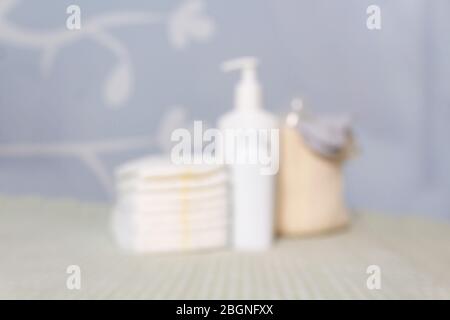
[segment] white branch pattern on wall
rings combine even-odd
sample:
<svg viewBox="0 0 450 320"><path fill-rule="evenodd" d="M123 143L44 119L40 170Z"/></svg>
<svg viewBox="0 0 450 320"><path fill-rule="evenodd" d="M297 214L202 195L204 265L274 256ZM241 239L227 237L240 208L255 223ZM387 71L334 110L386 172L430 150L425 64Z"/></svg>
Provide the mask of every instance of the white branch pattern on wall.
<svg viewBox="0 0 450 320"><path fill-rule="evenodd" d="M0 157L74 157L78 158L81 162L87 166L104 189L109 195L113 195L113 183L110 175L108 171L101 161L100 156L113 153L130 151L134 149L147 148L155 144L149 137L137 137L133 138L105 141L81 142L73 142L49 144L41 144L37 143L33 144L20 144L4 145L0 146Z"/></svg>
<svg viewBox="0 0 450 320"><path fill-rule="evenodd" d="M130 54L125 45L111 33L111 29L134 25L164 25L167 29L168 41L174 49L183 49L193 41L205 41L213 36L215 28L214 21L204 13L204 0L184 0L171 12L164 14L152 12L110 12L83 20L81 30L71 31L63 27L48 31L38 31L21 27L8 19L8 14L19 5L20 0L0 0L0 43L39 51L41 55L40 66L44 76L50 72L56 56L62 48L80 40L89 39L109 50L118 60L109 73L103 84L103 98L106 104L111 107L122 107L132 92L134 75L132 61ZM42 156L57 157L75 157L85 164L110 196L113 192L112 188L113 184L111 175L101 160L100 155L125 152L130 150L160 145L163 149L167 149L167 142L160 136L167 133L168 128L175 128L184 125L180 122L185 120L185 114L179 109L175 109L175 114L172 109L163 117L159 131L154 134L154 138L146 137L138 137L105 141L83 142L67 142L55 144L45 143L28 144L30 143L0 145L0 157L38 157Z"/></svg>
<svg viewBox="0 0 450 320"><path fill-rule="evenodd" d="M112 176L102 162L101 155L105 155L125 152L138 149L144 149L152 147L158 147L167 153L171 144L170 139L170 134L174 129L188 126L188 121L186 108L179 106L168 107L168 112L164 114L160 122L160 126L152 137L146 136L119 139L84 142L44 143L45 144L36 143L10 144L0 145L0 157L74 157L78 159L89 169L108 195L112 197L114 193L113 186Z"/></svg>
<svg viewBox="0 0 450 320"><path fill-rule="evenodd" d="M41 51L41 67L44 74L48 74L58 51L74 42L87 38L93 40L107 49L114 54L117 60L116 64L112 69L104 83L103 90L103 97L107 105L114 107L122 106L132 92L134 75L130 55L124 44L111 34L111 29L133 25L139 25L160 24L167 25L169 43L176 49L181 49L187 46L190 41L197 40L204 41L209 39L214 33L214 21L204 13L204 4L202 0L185 0L172 12L165 14L150 12L111 12L90 18L83 22L80 30L71 31L65 28L59 28L53 31L36 31L23 28L8 20L7 15L18 4L20 0L1 0L0 5L0 43L10 44Z"/></svg>

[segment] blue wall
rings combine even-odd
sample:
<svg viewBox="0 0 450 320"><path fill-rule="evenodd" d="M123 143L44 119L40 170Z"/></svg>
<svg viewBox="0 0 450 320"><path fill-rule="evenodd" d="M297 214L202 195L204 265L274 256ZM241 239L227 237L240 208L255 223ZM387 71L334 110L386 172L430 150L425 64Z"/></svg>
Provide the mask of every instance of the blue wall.
<svg viewBox="0 0 450 320"><path fill-rule="evenodd" d="M220 73L219 64L224 60L243 55L255 55L261 58L260 76L265 88L265 103L267 108L280 114L286 111L292 96L302 94L311 110L353 113L361 154L346 166L347 197L352 206L398 213L422 213L450 218L450 128L447 124L450 120L450 23L444 13L450 12L450 2L444 0L346 1L253 0L105 1L80 0L76 1L28 1L0 0L0 192L8 194L38 194L48 196L76 197L90 200L109 200L112 168L126 159L157 150L156 136L161 122L178 105L186 109L190 119L204 119L214 124L217 117L231 108L234 77ZM82 28L78 32L65 29L66 6L76 4L81 7ZM366 28L366 9L372 3L381 7L382 29L374 32ZM92 33L79 33L106 20L110 21Z"/></svg>

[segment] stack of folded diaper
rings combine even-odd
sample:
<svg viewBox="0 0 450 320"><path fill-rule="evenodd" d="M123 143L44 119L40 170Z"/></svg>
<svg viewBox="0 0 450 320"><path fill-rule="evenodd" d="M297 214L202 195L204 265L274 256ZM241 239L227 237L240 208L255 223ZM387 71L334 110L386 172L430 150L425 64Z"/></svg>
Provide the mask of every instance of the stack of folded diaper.
<svg viewBox="0 0 450 320"><path fill-rule="evenodd" d="M227 242L228 218L227 175L224 167L220 165L177 165L172 163L169 158L157 157L148 157L125 164L118 168L116 172L117 192L117 201L113 214L113 230L119 245L129 250L137 252L153 252L194 250L224 247Z"/></svg>

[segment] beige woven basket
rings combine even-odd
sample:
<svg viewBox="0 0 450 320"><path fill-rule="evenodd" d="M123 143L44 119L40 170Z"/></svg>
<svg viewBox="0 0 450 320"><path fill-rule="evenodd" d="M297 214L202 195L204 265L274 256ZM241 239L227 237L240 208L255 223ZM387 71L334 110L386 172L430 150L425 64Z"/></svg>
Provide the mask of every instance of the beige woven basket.
<svg viewBox="0 0 450 320"><path fill-rule="evenodd" d="M349 217L343 196L342 173L342 164L348 154L348 148L336 157L328 158L315 153L305 144L301 135L296 128L286 127L281 129L280 162L280 169L278 181L277 214L276 224L278 233L282 235L295 236L313 234L332 230L348 225Z"/></svg>

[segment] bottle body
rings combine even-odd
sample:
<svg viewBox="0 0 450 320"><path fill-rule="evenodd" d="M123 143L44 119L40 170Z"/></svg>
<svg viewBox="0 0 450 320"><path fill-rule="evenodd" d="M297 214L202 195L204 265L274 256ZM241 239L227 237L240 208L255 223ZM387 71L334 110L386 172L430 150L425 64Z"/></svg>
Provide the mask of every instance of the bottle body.
<svg viewBox="0 0 450 320"><path fill-rule="evenodd" d="M274 149L269 145L275 142L264 137L271 137L272 130L277 130L278 123L276 118L263 110L257 110L250 112L233 111L220 118L218 126L222 130L224 138L224 149L225 163L229 164L232 204L232 243L234 248L244 250L265 250L272 244L274 229L275 192L276 172L272 174L265 173L264 166L268 164L259 157L263 156L266 160L268 155L277 157L278 162L278 154L270 154Z"/></svg>

